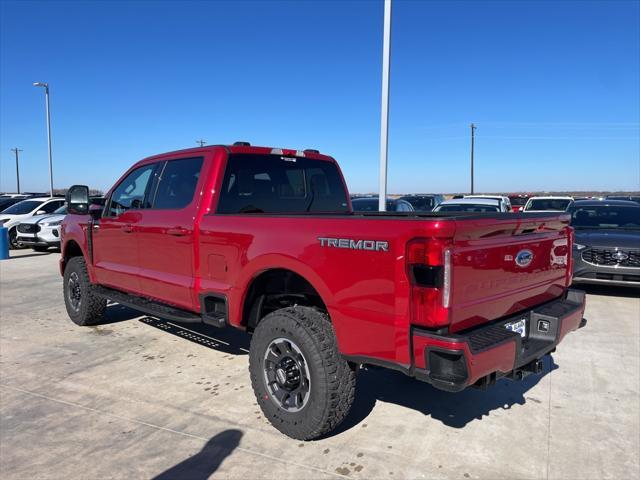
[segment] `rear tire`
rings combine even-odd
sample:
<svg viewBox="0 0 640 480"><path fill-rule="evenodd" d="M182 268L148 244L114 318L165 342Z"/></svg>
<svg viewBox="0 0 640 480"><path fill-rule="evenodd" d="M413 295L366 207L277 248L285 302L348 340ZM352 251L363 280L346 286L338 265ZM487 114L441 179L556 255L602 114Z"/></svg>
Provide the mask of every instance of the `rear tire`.
<svg viewBox="0 0 640 480"><path fill-rule="evenodd" d="M345 419L353 403L355 391L356 374L347 361L342 358L338 350L336 338L331 324L327 315L313 308L297 306L275 311L268 315L258 324L251 341L249 367L253 389L259 404L265 416L279 431L292 438L302 440L314 439L332 431Z"/></svg>
<svg viewBox="0 0 640 480"><path fill-rule="evenodd" d="M98 324L103 318L107 303L106 299L97 296L94 292L94 286L91 284L87 270L85 261L83 257L72 257L67 263L64 273L63 282L63 290L66 309L71 320L78 325L83 326L89 326Z"/></svg>

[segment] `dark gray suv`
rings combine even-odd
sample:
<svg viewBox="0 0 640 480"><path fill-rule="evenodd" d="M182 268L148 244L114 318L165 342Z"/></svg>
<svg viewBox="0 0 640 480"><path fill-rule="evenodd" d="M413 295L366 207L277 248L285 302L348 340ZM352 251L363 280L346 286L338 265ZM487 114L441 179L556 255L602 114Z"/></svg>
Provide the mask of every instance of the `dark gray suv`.
<svg viewBox="0 0 640 480"><path fill-rule="evenodd" d="M584 200L575 202L569 210L572 216L571 224L575 230L575 239L573 251L574 264L573 271L574 283L610 284L615 285L640 287L640 204L629 201L606 200L602 201Z"/></svg>

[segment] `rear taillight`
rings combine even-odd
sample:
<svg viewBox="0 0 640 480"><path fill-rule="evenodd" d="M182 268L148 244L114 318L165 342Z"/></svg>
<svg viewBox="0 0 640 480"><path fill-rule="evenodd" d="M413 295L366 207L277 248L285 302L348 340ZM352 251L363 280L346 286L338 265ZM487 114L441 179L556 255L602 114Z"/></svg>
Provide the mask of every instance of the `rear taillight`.
<svg viewBox="0 0 640 480"><path fill-rule="evenodd" d="M449 324L449 311L451 291L451 252L448 242L440 239L415 239L408 244L407 259L407 272L411 287L411 323L431 327L443 326Z"/></svg>
<svg viewBox="0 0 640 480"><path fill-rule="evenodd" d="M567 258L568 256L566 279L567 277L566 286L569 287L573 280L573 270L574 260L573 256L574 254L573 247L575 240L575 230L571 227L567 227L567 236L568 240L567 251Z"/></svg>

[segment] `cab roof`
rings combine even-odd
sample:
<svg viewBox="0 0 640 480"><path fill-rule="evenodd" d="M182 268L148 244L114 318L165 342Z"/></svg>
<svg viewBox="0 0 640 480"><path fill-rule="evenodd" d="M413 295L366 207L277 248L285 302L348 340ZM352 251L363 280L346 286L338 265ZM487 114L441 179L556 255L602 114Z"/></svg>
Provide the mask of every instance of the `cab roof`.
<svg viewBox="0 0 640 480"><path fill-rule="evenodd" d="M335 162L332 157L323 154L316 150L310 149L293 149L277 147L251 146L248 142L235 142L234 144L226 145L214 145L177 150L154 155L143 159L138 164L147 163L154 160L159 160L170 157L181 156L187 154L201 154L208 152L224 149L229 154L280 155L292 157L300 157Z"/></svg>

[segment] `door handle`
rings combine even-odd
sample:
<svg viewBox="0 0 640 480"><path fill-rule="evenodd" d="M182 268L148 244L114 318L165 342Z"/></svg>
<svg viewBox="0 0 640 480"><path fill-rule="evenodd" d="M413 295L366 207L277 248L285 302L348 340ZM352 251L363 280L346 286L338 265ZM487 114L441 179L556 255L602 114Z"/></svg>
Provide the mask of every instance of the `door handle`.
<svg viewBox="0 0 640 480"><path fill-rule="evenodd" d="M133 228L132 225L128 224L127 224L123 226L122 225L121 230L125 233L131 233L133 232Z"/></svg>
<svg viewBox="0 0 640 480"><path fill-rule="evenodd" d="M188 234L189 233L187 229L179 227L175 227L173 228L167 229L167 234L174 236L183 236Z"/></svg>

